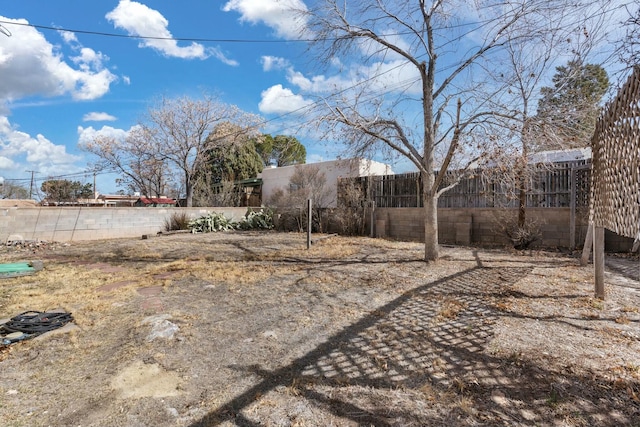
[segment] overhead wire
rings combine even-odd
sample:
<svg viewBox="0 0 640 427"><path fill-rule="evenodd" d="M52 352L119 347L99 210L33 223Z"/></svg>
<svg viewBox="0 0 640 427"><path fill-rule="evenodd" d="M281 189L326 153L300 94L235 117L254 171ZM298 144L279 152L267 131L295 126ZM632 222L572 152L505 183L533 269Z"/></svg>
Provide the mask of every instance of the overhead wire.
<svg viewBox="0 0 640 427"><path fill-rule="evenodd" d="M195 42L233 43L280 43L303 42L308 42L313 40L299 39L293 39L281 40L275 39L271 40L257 39L242 39L210 38L186 37L150 36L117 33L88 30L66 28L19 22L0 20L0 24L21 26L34 28L44 30L48 30L60 32L68 32L80 34L129 39L158 40L184 41Z"/></svg>
<svg viewBox="0 0 640 427"><path fill-rule="evenodd" d="M51 26L21 22L9 21L0 19L0 24L13 25L60 32L67 32L90 35L128 39L183 41L188 42L198 42L203 43L207 42L218 43L293 43L300 42L304 43L311 42L337 40L336 37L319 38L307 39L303 38L295 39L273 39L269 40L261 39L240 39L218 38L188 37L160 36L150 36L118 33L90 30L78 29L56 26ZM478 24L478 22L472 22L450 25L446 28L459 28ZM409 31L387 34L391 36L415 34ZM479 21L480 25L489 22L488 18L486 21ZM7 31L9 29L3 28ZM0 29L3 29L1 25Z"/></svg>

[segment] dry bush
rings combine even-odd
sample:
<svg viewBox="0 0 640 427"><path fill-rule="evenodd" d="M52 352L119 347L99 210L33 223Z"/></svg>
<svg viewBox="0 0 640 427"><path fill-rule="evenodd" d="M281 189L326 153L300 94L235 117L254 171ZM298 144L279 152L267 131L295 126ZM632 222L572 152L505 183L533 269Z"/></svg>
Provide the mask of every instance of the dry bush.
<svg viewBox="0 0 640 427"><path fill-rule="evenodd" d="M171 216L164 221L164 231L188 230L189 229L188 225L190 220L189 216L186 212L180 211L182 212L175 212L171 214Z"/></svg>
<svg viewBox="0 0 640 427"><path fill-rule="evenodd" d="M540 222L528 218L523 225L519 225L517 215L504 211L499 211L495 214L494 225L494 231L507 237L515 249L520 250L528 249L534 243L542 237L541 226Z"/></svg>
<svg viewBox="0 0 640 427"><path fill-rule="evenodd" d="M344 179L340 181L339 192L339 206L331 212L331 222L333 227L342 235L365 235L367 207L369 203L362 188L362 184L355 181Z"/></svg>
<svg viewBox="0 0 640 427"><path fill-rule="evenodd" d="M330 192L326 185L326 178L324 173L320 171L319 167L311 165L306 165L302 167L298 166L290 179L288 190L277 189L265 204L275 210L277 214L274 220L277 229L285 231L296 231L301 232L306 230L308 221L307 201L312 200L312 232L326 232L328 219L324 212L330 203Z"/></svg>

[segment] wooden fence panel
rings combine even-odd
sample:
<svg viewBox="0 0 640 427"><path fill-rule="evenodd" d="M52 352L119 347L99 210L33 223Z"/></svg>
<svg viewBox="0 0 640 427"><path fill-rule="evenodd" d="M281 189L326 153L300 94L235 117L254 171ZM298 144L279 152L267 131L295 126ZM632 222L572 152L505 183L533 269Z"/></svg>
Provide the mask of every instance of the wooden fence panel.
<svg viewBox="0 0 640 427"><path fill-rule="evenodd" d="M590 179L589 161L579 161L540 165L532 171L528 185L527 207L569 207L572 199L573 191L577 208L589 206ZM440 196L438 206L442 208L461 208L518 207L517 189L514 184L507 181L493 178L491 173L477 171L472 176L462 180L454 187ZM360 188L361 200L373 200L377 207L423 207L422 199L421 182L419 172L393 175L352 178L343 178L338 185L343 189L348 184ZM448 185L455 176L455 172L450 172L443 185ZM577 182L572 182L572 175Z"/></svg>

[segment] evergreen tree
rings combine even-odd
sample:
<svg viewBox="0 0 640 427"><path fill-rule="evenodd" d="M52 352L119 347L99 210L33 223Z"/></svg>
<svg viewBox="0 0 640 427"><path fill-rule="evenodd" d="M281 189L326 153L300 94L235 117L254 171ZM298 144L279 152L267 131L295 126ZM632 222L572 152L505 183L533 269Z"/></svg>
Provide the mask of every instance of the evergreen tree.
<svg viewBox="0 0 640 427"><path fill-rule="evenodd" d="M594 129L599 109L600 102L608 89L609 81L606 71L600 65L592 64L585 64L580 60L572 60L565 66L557 66L553 81L553 87L543 87L538 105L537 123L541 130L540 135L536 143L538 150L546 149L573 148L585 147L589 145Z"/></svg>
<svg viewBox="0 0 640 427"><path fill-rule="evenodd" d="M261 157L256 151L253 143L248 143L237 144L227 147L218 146L209 152L209 164L211 173L212 183L217 184L223 182L232 182L256 177L262 170L263 166Z"/></svg>
<svg viewBox="0 0 640 427"><path fill-rule="evenodd" d="M256 151L258 152L265 166L273 165L279 167L306 163L306 148L298 139L292 136L282 135L278 135L274 137L266 133L262 138L253 140Z"/></svg>

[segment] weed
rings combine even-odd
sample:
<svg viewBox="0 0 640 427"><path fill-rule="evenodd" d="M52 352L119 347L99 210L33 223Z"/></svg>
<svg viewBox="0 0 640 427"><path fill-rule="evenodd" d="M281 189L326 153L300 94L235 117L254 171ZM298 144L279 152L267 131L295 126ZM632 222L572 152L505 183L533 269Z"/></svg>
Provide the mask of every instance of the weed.
<svg viewBox="0 0 640 427"><path fill-rule="evenodd" d="M558 391L554 388L552 388L546 400L546 404L551 408L555 408L559 405L560 401L560 395Z"/></svg>

